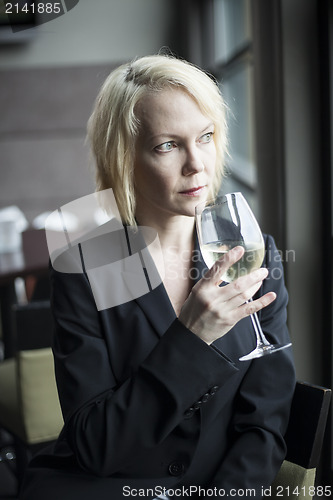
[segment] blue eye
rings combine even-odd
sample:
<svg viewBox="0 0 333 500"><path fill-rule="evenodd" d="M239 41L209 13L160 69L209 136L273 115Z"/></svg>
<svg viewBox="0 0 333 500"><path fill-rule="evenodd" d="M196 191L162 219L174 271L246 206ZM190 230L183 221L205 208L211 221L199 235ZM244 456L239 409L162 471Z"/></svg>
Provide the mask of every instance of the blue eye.
<svg viewBox="0 0 333 500"><path fill-rule="evenodd" d="M155 148L158 151L163 152L167 152L172 150L175 146L175 144L173 142L169 141L170 142L166 142L159 145Z"/></svg>
<svg viewBox="0 0 333 500"><path fill-rule="evenodd" d="M213 134L213 132L208 132L210 133L207 133L200 137L200 138L199 142L202 143L208 143L212 140Z"/></svg>

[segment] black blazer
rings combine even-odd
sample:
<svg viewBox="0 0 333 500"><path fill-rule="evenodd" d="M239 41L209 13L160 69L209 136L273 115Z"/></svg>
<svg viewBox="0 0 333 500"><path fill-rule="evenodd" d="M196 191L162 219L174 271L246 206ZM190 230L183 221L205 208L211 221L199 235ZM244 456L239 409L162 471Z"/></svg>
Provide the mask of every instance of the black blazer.
<svg viewBox="0 0 333 500"><path fill-rule="evenodd" d="M21 498L25 500L79 499L118 500L138 495L153 499L164 488L179 489L180 497L205 498L203 491L198 496L198 488L224 490L236 498L244 498L244 489L256 489L256 498L262 498L261 490L271 484L285 455L284 438L295 381L295 375L291 348L253 361L240 362L238 358L255 348L255 337L250 318L244 319L222 338L208 346L178 321L163 284L137 299L109 309L97 311L87 276L83 274L61 273L51 269L52 303L56 327L54 350L57 383L65 422L64 428L55 446L34 458L30 464ZM277 292L277 299L259 314L263 329L270 341L284 344L290 341L286 325L287 292L284 285L281 262L272 237L265 239L266 247L265 265L270 272L259 294L271 290ZM201 260L195 264L201 274L205 267ZM241 490L238 496L234 490Z"/></svg>

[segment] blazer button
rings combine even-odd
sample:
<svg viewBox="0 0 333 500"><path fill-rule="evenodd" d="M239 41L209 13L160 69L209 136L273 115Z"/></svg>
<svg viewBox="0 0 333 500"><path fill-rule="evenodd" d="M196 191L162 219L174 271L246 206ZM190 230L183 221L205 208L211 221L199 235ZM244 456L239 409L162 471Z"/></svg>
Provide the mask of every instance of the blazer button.
<svg viewBox="0 0 333 500"><path fill-rule="evenodd" d="M206 393L202 396L201 400L203 403L207 402L209 400L210 396L210 395L209 393Z"/></svg>
<svg viewBox="0 0 333 500"><path fill-rule="evenodd" d="M210 390L209 393L211 394L209 395L214 395L217 391L219 388L219 386L215 385L217 386L213 386Z"/></svg>
<svg viewBox="0 0 333 500"><path fill-rule="evenodd" d="M185 411L184 415L185 419L187 419L191 418L194 414L195 411L193 407L191 407Z"/></svg>
<svg viewBox="0 0 333 500"><path fill-rule="evenodd" d="M168 468L170 475L175 476L179 476L183 474L185 469L184 464L176 461L171 463L170 464Z"/></svg>
<svg viewBox="0 0 333 500"><path fill-rule="evenodd" d="M198 402L194 403L193 408L196 410L200 409L200 408L202 405L202 401L196 401Z"/></svg>

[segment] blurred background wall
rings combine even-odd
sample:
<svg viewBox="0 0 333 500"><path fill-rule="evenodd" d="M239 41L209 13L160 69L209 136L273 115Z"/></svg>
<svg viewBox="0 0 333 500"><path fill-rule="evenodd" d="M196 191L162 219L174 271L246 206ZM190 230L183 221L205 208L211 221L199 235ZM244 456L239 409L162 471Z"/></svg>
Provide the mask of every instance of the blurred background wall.
<svg viewBox="0 0 333 500"><path fill-rule="evenodd" d="M11 44L1 51L0 58L1 66L7 68L26 68L64 66L73 66L117 62L129 59L137 55L143 55L157 51L164 45L168 45L178 37L178 27L175 21L175 15L177 11L177 2L168 0L161 0L157 2L153 0L124 0L120 2L116 0L100 0L93 2L86 0L79 0L75 7L64 15L36 28L36 37L28 44L18 47Z"/></svg>
<svg viewBox="0 0 333 500"><path fill-rule="evenodd" d="M89 169L88 148L84 145L86 124L99 88L102 82L113 67L136 56L158 52L164 45L170 46L177 37L177 25L174 21L176 3L169 0L121 0L100 0L96 2L80 0L76 6L64 15L32 29L29 34L32 38L25 43L14 42L22 37L22 32L7 37L7 44L0 44L0 142L1 166L0 205L17 204L24 212L30 222L41 212L55 209L58 205L94 191L93 174Z"/></svg>
<svg viewBox="0 0 333 500"><path fill-rule="evenodd" d="M0 46L0 207L15 204L23 210L30 223L37 214L94 191L93 178L85 136L86 123L100 84L113 66L137 56L154 53L165 47L210 71L220 83L229 107L230 145L232 158L228 166L230 174L222 190L241 189L250 201L264 231L274 235L282 256L290 298L288 321L293 341L298 378L332 387L332 174L332 45L333 31L332 0L97 0L80 0L74 8L59 18L34 28L31 39L25 43L16 43L15 35ZM326 466L331 475L331 456Z"/></svg>

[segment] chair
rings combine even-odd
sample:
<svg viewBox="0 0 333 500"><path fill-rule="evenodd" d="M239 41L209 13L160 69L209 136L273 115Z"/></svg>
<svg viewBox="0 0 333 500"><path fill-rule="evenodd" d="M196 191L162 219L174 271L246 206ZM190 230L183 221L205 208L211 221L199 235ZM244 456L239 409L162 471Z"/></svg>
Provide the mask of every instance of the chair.
<svg viewBox="0 0 333 500"><path fill-rule="evenodd" d="M319 463L321 451L330 403L331 395L331 390L326 388L317 386L302 382L297 382L293 399L288 427L285 438L287 446L287 454L279 472L276 477L270 491L270 499L288 498L288 500L313 499L315 490L314 488L317 468Z"/></svg>
<svg viewBox="0 0 333 500"><path fill-rule="evenodd" d="M0 363L0 425L13 436L16 458L18 480L21 481L27 463L31 455L41 447L57 439L63 424L62 415L56 386L52 351L50 347L53 327L49 301L42 301L14 307L13 311L16 353L13 358L6 359Z"/></svg>

